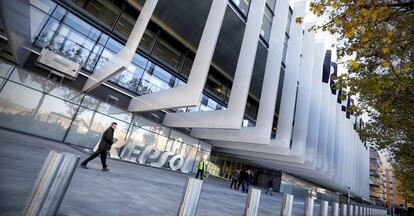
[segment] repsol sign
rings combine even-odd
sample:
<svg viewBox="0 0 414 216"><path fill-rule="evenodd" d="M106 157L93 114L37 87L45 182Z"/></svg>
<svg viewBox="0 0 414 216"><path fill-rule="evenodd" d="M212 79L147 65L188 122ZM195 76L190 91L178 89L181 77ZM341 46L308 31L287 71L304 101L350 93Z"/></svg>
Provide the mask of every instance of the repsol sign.
<svg viewBox="0 0 414 216"><path fill-rule="evenodd" d="M173 170L179 170L186 173L190 172L192 168L194 160L193 158L187 157L185 158L182 156L169 151L162 151L151 145L141 146L136 145L129 148L125 148L120 155L120 159L136 162L140 164L145 164L150 165L156 167L168 167ZM205 154L201 156L205 159Z"/></svg>

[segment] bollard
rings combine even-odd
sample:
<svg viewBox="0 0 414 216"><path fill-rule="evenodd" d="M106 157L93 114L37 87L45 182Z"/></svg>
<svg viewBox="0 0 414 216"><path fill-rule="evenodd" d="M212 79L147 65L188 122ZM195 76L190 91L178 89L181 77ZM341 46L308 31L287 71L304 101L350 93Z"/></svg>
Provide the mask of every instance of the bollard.
<svg viewBox="0 0 414 216"><path fill-rule="evenodd" d="M318 215L323 216L327 216L328 214L328 201L321 200L320 207L320 214Z"/></svg>
<svg viewBox="0 0 414 216"><path fill-rule="evenodd" d="M282 203L280 216L291 216L292 211L293 199L293 195L292 195L285 193L284 192Z"/></svg>
<svg viewBox="0 0 414 216"><path fill-rule="evenodd" d="M341 214L339 215L343 216L347 216L347 205L346 204L342 204L341 207Z"/></svg>
<svg viewBox="0 0 414 216"><path fill-rule="evenodd" d="M30 216L57 215L58 210L66 192L75 171L80 158L79 156L65 152L59 153L55 151L50 151L44 163L28 198L23 209L23 216Z"/></svg>
<svg viewBox="0 0 414 216"><path fill-rule="evenodd" d="M250 186L248 195L245 209L244 216L255 216L257 215L260 199L261 194L261 190Z"/></svg>
<svg viewBox="0 0 414 216"><path fill-rule="evenodd" d="M335 202L333 202L332 205L332 214L330 215L335 216L339 216L339 204Z"/></svg>
<svg viewBox="0 0 414 216"><path fill-rule="evenodd" d="M177 216L192 216L196 215L197 208L200 196L203 183L203 182L204 181L190 177L187 180L183 194L181 200Z"/></svg>
<svg viewBox="0 0 414 216"><path fill-rule="evenodd" d="M307 197L305 201L305 205L304 208L305 208L304 210L305 216L313 216L314 200L313 198L309 197Z"/></svg>

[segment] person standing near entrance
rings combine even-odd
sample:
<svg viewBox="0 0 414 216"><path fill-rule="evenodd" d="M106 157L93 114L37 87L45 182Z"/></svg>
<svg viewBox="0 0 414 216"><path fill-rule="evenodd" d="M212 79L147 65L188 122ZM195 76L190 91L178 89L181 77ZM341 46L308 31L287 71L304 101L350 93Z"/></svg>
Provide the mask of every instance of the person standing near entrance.
<svg viewBox="0 0 414 216"><path fill-rule="evenodd" d="M245 179L245 183L244 183L245 185L243 193L244 191L244 193L248 193L248 190L252 182L252 177L253 179L252 172L249 170L247 170Z"/></svg>
<svg viewBox="0 0 414 216"><path fill-rule="evenodd" d="M203 180L203 176L206 169L206 164L203 158L198 164L197 169L198 167L198 170L195 178L197 179L200 174L200 179Z"/></svg>
<svg viewBox="0 0 414 216"><path fill-rule="evenodd" d="M233 173L231 177L232 181L230 187L231 188L233 188L233 184L234 185L234 189L237 189L237 187L236 187L239 180L239 176L240 172L237 168Z"/></svg>
<svg viewBox="0 0 414 216"><path fill-rule="evenodd" d="M97 150L80 164L81 167L87 169L87 163L100 155L102 166L102 171L109 171L109 170L106 163L107 153L111 148L112 144L116 142L113 137L115 129L117 128L117 123L113 122L109 128L105 130L100 141L99 145Z"/></svg>
<svg viewBox="0 0 414 216"><path fill-rule="evenodd" d="M246 170L242 170L239 175L239 180L237 181L239 181L237 186L237 190L239 190L240 186L242 186L242 191L244 191L244 183L246 176Z"/></svg>
<svg viewBox="0 0 414 216"><path fill-rule="evenodd" d="M269 181L267 187L268 185L268 189L265 193L267 194L269 191L271 196L272 196L272 191L274 187L274 183L275 179L273 178L270 180Z"/></svg>

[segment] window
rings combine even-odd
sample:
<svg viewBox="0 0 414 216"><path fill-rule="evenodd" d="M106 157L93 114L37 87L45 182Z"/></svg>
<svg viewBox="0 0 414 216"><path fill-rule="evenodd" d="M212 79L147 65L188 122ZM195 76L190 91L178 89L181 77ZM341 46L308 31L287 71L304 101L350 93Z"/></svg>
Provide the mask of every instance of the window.
<svg viewBox="0 0 414 216"><path fill-rule="evenodd" d="M232 1L238 8L241 12L243 16L247 17L250 5L251 0L232 0Z"/></svg>
<svg viewBox="0 0 414 216"><path fill-rule="evenodd" d="M279 113L281 100L283 92L283 87L284 81L285 71L283 67L281 67L279 80L278 89L276 104L276 106L275 111L278 116Z"/></svg>
<svg viewBox="0 0 414 216"><path fill-rule="evenodd" d="M50 19L48 23L46 25L41 33L36 37L35 42L36 45L42 47L46 46L52 38L59 27L59 23L54 19Z"/></svg>
<svg viewBox="0 0 414 216"><path fill-rule="evenodd" d="M125 1L113 0L96 0L92 1L88 1L85 6L84 8L89 12L107 24L111 27L114 26L115 22L120 14L121 12L122 5Z"/></svg>
<svg viewBox="0 0 414 216"><path fill-rule="evenodd" d="M248 98L245 109L245 115L253 119L256 119L257 115L258 108L258 104L257 102L252 100L249 98Z"/></svg>
<svg viewBox="0 0 414 216"><path fill-rule="evenodd" d="M181 73L183 76L188 77L190 74L193 62L193 57L191 57L187 56L184 63Z"/></svg>
<svg viewBox="0 0 414 216"><path fill-rule="evenodd" d="M266 7L265 10L262 23L261 36L268 44L269 41L271 28L272 22L273 12L268 8L270 7Z"/></svg>
<svg viewBox="0 0 414 216"><path fill-rule="evenodd" d="M206 85L206 89L208 89L212 93L218 96L218 97L222 97L221 92L222 94L222 84L217 78L210 74L209 73Z"/></svg>
<svg viewBox="0 0 414 216"><path fill-rule="evenodd" d="M55 8L57 4L50 0L32 0L30 1L31 5L32 5L36 7L42 11L48 14L51 14Z"/></svg>
<svg viewBox="0 0 414 216"><path fill-rule="evenodd" d="M289 38L286 34L285 36L283 49L282 58L282 63L285 64L286 64L287 53L288 47L288 40Z"/></svg>
<svg viewBox="0 0 414 216"><path fill-rule="evenodd" d="M290 32L290 30L292 19L293 11L289 6L289 9L287 21L286 29L285 31L288 36Z"/></svg>
<svg viewBox="0 0 414 216"><path fill-rule="evenodd" d="M175 69L179 69L181 65L183 53L178 49L169 43L165 40L160 38L157 42L154 49L153 54L153 55L157 57L165 63Z"/></svg>
<svg viewBox="0 0 414 216"><path fill-rule="evenodd" d="M140 42L139 47L142 50L148 52L146 53L150 53L156 38L156 34L151 31L147 29L144 33L144 34Z"/></svg>
<svg viewBox="0 0 414 216"><path fill-rule="evenodd" d="M59 29L54 38L51 39L49 48L55 52L73 61L83 64L85 63L87 58L94 48L95 42L87 38L65 25L61 25L60 29ZM99 52L99 49L95 50Z"/></svg>
<svg viewBox="0 0 414 216"><path fill-rule="evenodd" d="M139 12L133 8L133 7L128 4L126 4L125 8L115 27L115 30L120 32L121 33L126 36L129 36L134 26L139 14Z"/></svg>
<svg viewBox="0 0 414 216"><path fill-rule="evenodd" d="M37 36L41 30L41 29L45 24L47 21L48 15L40 10L34 7L31 7L30 10L31 31L31 36L32 42L35 38L35 36Z"/></svg>

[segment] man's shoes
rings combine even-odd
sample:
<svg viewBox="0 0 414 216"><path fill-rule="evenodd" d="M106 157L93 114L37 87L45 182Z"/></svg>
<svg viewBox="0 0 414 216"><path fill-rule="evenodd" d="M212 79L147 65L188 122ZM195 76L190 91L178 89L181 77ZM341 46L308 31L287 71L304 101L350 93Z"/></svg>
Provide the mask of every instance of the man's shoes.
<svg viewBox="0 0 414 216"><path fill-rule="evenodd" d="M109 169L108 168L105 168L101 169L101 171L109 171Z"/></svg>
<svg viewBox="0 0 414 216"><path fill-rule="evenodd" d="M89 169L88 168L85 164L81 163L80 166L81 167L85 169Z"/></svg>

